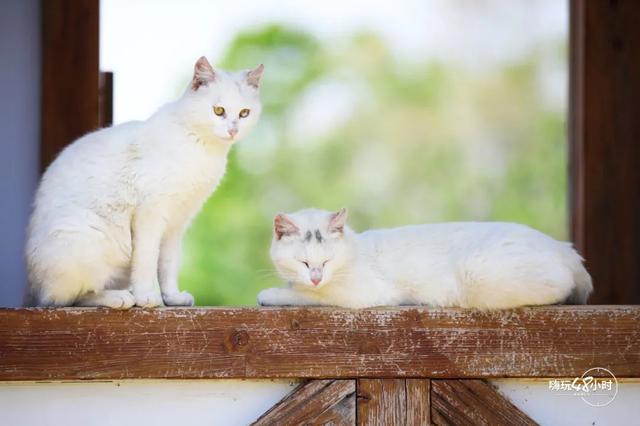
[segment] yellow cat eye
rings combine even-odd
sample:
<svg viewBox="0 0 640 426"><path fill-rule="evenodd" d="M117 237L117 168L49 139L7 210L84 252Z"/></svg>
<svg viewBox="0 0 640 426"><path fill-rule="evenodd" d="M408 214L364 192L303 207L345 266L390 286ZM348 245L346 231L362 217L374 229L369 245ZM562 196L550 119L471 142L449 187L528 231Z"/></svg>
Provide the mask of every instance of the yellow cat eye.
<svg viewBox="0 0 640 426"><path fill-rule="evenodd" d="M250 110L245 108L240 111L239 116L241 118L245 118L249 115L250 111Z"/></svg>
<svg viewBox="0 0 640 426"><path fill-rule="evenodd" d="M214 113L218 116L222 116L225 114L225 110L223 107L219 106L215 106L213 107Z"/></svg>

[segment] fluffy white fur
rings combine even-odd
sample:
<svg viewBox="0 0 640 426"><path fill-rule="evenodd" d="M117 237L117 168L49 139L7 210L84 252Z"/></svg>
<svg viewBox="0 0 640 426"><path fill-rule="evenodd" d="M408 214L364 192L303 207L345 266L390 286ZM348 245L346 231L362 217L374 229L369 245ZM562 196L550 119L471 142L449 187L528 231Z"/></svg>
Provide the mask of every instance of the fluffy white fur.
<svg viewBox="0 0 640 426"><path fill-rule="evenodd" d="M288 282L288 288L273 288L262 291L257 298L261 305L332 305L351 308L360 308L385 305L421 304L439 307L457 307L487 309L515 308L520 306L554 304L566 302L584 304L592 290L591 278L583 266L581 258L569 243L561 242L526 226L512 223L451 223L418 225L356 233L345 225L347 213L344 209L337 213L318 210L305 210L292 214L276 216L271 251L273 263L284 280Z"/></svg>
<svg viewBox="0 0 640 426"><path fill-rule="evenodd" d="M31 295L37 305L71 305L127 308L132 306L191 305L194 299L188 292L180 292L177 279L183 233L191 220L214 190L223 176L230 147L253 127L261 112L258 86L264 68L233 73L213 69L205 57L197 61L190 86L180 99L163 107L146 121L128 123L94 132L79 139L65 149L46 171L38 189L28 230L26 253ZM216 114L213 107L224 107L224 114Z"/></svg>

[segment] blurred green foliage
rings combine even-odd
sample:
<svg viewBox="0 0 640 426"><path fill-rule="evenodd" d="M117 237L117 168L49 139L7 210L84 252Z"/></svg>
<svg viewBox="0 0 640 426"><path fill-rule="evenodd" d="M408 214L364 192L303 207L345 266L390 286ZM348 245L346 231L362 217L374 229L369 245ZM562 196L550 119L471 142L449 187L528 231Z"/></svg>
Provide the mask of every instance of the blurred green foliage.
<svg viewBox="0 0 640 426"><path fill-rule="evenodd" d="M393 55L377 35L364 32L337 43L323 43L304 32L275 25L237 35L218 65L230 69L250 68L261 62L267 66L262 86L264 109L260 123L250 136L233 148L226 177L192 225L185 240L181 287L194 293L198 305L254 305L259 289L279 284L268 257L273 214L308 207L336 209L346 205L350 210L350 223L355 230L415 223L466 220L497 220L523 222L561 239L566 238L566 177L565 106L549 105L540 93L539 80L550 57L564 66L564 40L527 53L518 62L470 71L454 64L416 61L405 63Z"/></svg>

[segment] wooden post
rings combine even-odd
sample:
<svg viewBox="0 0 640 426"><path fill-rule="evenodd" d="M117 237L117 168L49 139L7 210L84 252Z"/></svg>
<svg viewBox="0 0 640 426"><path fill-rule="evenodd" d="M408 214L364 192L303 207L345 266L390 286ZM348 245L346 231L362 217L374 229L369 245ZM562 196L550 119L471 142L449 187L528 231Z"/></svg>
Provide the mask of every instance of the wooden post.
<svg viewBox="0 0 640 426"><path fill-rule="evenodd" d="M113 72L99 72L99 127L107 127L113 125Z"/></svg>
<svg viewBox="0 0 640 426"><path fill-rule="evenodd" d="M594 280L595 291L590 303L599 304L640 304L640 24L640 2L632 0L570 0L570 129L571 234L578 250L585 258L588 269Z"/></svg>
<svg viewBox="0 0 640 426"><path fill-rule="evenodd" d="M42 106L41 167L43 171L64 147L80 136L99 127L99 0L42 0Z"/></svg>

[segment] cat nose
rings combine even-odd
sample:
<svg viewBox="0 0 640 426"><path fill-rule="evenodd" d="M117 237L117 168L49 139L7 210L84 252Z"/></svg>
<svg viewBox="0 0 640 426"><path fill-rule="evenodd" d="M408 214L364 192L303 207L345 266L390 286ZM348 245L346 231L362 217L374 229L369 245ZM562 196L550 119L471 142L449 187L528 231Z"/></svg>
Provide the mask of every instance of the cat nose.
<svg viewBox="0 0 640 426"><path fill-rule="evenodd" d="M319 268L312 268L310 272L310 278L312 283L317 286L322 280L322 270Z"/></svg>
<svg viewBox="0 0 640 426"><path fill-rule="evenodd" d="M237 135L238 131L238 129L236 128L232 128L228 130L228 132L229 136L233 138L234 137Z"/></svg>

